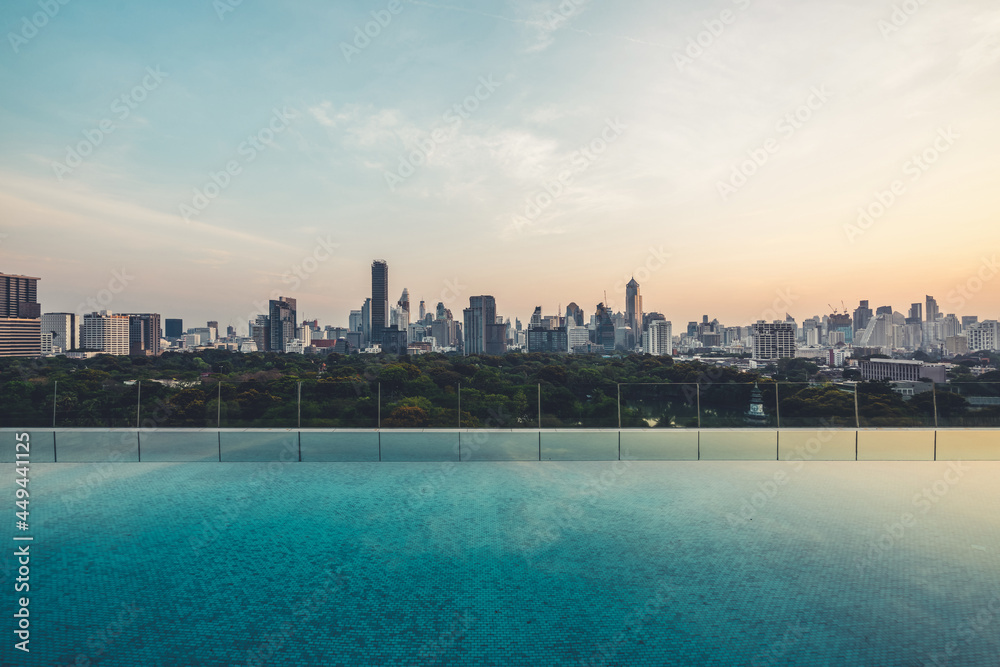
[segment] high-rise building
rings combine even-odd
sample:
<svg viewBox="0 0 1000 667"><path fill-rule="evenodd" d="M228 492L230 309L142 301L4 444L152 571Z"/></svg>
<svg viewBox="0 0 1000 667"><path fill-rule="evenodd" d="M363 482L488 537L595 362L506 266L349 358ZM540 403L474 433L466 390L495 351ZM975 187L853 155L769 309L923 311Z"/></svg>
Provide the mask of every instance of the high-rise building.
<svg viewBox="0 0 1000 667"><path fill-rule="evenodd" d="M280 296L278 300L269 300L269 313L268 318L270 351L284 352L289 341L296 339L297 307L296 299Z"/></svg>
<svg viewBox="0 0 1000 667"><path fill-rule="evenodd" d="M626 286L626 324L636 336L641 336L643 320L642 298L640 292L640 287L633 277Z"/></svg>
<svg viewBox="0 0 1000 667"><path fill-rule="evenodd" d="M0 356L39 356L41 352L41 307L37 300L37 283L39 278L26 276L0 273Z"/></svg>
<svg viewBox="0 0 1000 667"><path fill-rule="evenodd" d="M598 303L595 317L595 343L602 346L604 351L608 353L613 352L615 348L615 343L616 327L609 310L603 303Z"/></svg>
<svg viewBox="0 0 1000 667"><path fill-rule="evenodd" d="M227 338L235 338L236 336L236 330L234 326L229 325L228 327L227 325Z"/></svg>
<svg viewBox="0 0 1000 667"><path fill-rule="evenodd" d="M210 328L214 328L217 332L219 329L218 321L208 321L206 325L206 327Z"/></svg>
<svg viewBox="0 0 1000 667"><path fill-rule="evenodd" d="M550 329L541 327L529 327L527 334L527 352L556 353L567 353L569 349L569 343L566 327L558 327Z"/></svg>
<svg viewBox="0 0 1000 667"><path fill-rule="evenodd" d="M161 352L160 333L160 314L125 314L129 319L129 354L143 356L159 356Z"/></svg>
<svg viewBox="0 0 1000 667"><path fill-rule="evenodd" d="M183 319L171 319L169 318L164 320L165 332L165 337L170 339L175 338L180 338L184 335L183 324Z"/></svg>
<svg viewBox="0 0 1000 667"><path fill-rule="evenodd" d="M657 319L650 321L648 328L644 331L642 336L644 352L655 356L672 355L672 325L669 321Z"/></svg>
<svg viewBox="0 0 1000 667"><path fill-rule="evenodd" d="M110 311L104 310L83 315L80 333L80 350L96 351L114 355L128 355L130 348L130 319L128 315L115 314Z"/></svg>
<svg viewBox="0 0 1000 667"><path fill-rule="evenodd" d="M854 310L853 317L854 322L853 326L855 334L865 328L874 315L873 311L870 309L868 300L861 300L858 308Z"/></svg>
<svg viewBox="0 0 1000 667"><path fill-rule="evenodd" d="M363 346L369 346L372 342L372 323L371 306L372 302L370 298L366 298L361 310L361 327Z"/></svg>
<svg viewBox="0 0 1000 667"><path fill-rule="evenodd" d="M567 327L584 327L584 311L575 302L571 302L567 307L565 315Z"/></svg>
<svg viewBox="0 0 1000 667"><path fill-rule="evenodd" d="M996 320L985 320L971 325L966 329L966 334L969 351L1000 351L1000 323Z"/></svg>
<svg viewBox="0 0 1000 667"><path fill-rule="evenodd" d="M349 314L349 324L348 329L352 332L362 332L363 330L362 316L363 316L362 310L351 310Z"/></svg>
<svg viewBox="0 0 1000 667"><path fill-rule="evenodd" d="M852 324L852 319L850 315L846 313L833 313L828 317L827 328L828 336L830 332L837 331L843 332L845 336L845 340L849 343L853 341L853 336L854 330Z"/></svg>
<svg viewBox="0 0 1000 667"><path fill-rule="evenodd" d="M909 310L908 317L907 316L908 323L921 323L923 320L923 304L918 302L912 304Z"/></svg>
<svg viewBox="0 0 1000 667"><path fill-rule="evenodd" d="M419 318L421 321L425 320L426 314L426 308L424 300L420 300L419 305Z"/></svg>
<svg viewBox="0 0 1000 667"><path fill-rule="evenodd" d="M270 324L268 315L258 315L254 321L249 322L249 336L254 340L257 351L266 352L270 350Z"/></svg>
<svg viewBox="0 0 1000 667"><path fill-rule="evenodd" d="M962 316L961 321L962 331L966 330L969 326L978 322L978 316Z"/></svg>
<svg viewBox="0 0 1000 667"><path fill-rule="evenodd" d="M496 326L496 307L494 297L489 295L470 296L470 307L463 311L464 351L465 355L486 353L487 326ZM492 337L495 344L497 335L495 332ZM503 353L494 348L495 353ZM503 335L505 341L505 330Z"/></svg>
<svg viewBox="0 0 1000 667"><path fill-rule="evenodd" d="M940 316L940 312L936 300L933 296L927 295L925 296L926 306L925 310L926 314L926 321L935 323Z"/></svg>
<svg viewBox="0 0 1000 667"><path fill-rule="evenodd" d="M41 320L41 333L51 335L52 339L51 344L54 352L66 352L77 348L78 330L78 325L75 313L43 313Z"/></svg>
<svg viewBox="0 0 1000 667"><path fill-rule="evenodd" d="M388 285L388 270L387 263L383 260L375 260L372 264L371 328L371 343L381 343L382 333L388 325L389 308Z"/></svg>
<svg viewBox="0 0 1000 667"><path fill-rule="evenodd" d="M760 319L753 327L753 358L757 360L769 360L794 357L796 348L795 341L795 324L788 322L778 322L768 323Z"/></svg>
<svg viewBox="0 0 1000 667"><path fill-rule="evenodd" d="M399 329L406 329L410 323L410 301L408 289L404 287L400 298L397 303L397 307L399 311L398 319L396 323Z"/></svg>

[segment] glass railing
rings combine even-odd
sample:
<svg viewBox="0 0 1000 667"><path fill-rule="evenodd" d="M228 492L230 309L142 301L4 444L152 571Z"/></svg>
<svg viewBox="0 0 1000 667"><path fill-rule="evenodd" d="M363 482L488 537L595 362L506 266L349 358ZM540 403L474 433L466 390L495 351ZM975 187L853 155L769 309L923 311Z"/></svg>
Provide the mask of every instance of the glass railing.
<svg viewBox="0 0 1000 667"><path fill-rule="evenodd" d="M937 383L795 383L783 382L617 383L601 381L577 385L541 384L437 383L428 378L383 382L373 376L308 379L281 378L230 382L211 378L166 384L152 381L75 386L73 391L58 382L10 380L0 383L0 427L165 428L528 429L623 428L634 429L805 428L993 428L1000 427L1000 382Z"/></svg>

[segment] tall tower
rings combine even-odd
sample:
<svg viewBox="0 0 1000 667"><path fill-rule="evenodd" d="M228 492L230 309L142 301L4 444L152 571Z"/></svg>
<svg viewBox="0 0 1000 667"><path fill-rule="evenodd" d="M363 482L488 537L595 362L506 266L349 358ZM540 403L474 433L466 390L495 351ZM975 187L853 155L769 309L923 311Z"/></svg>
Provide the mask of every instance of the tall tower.
<svg viewBox="0 0 1000 667"><path fill-rule="evenodd" d="M399 320L398 324L400 329L405 329L409 326L410 320L410 301L408 289L404 287L401 297L397 303L397 307L399 308Z"/></svg>
<svg viewBox="0 0 1000 667"><path fill-rule="evenodd" d="M0 356L39 356L41 352L41 307L37 300L37 283L40 278L0 273Z"/></svg>
<svg viewBox="0 0 1000 667"><path fill-rule="evenodd" d="M928 295L925 297L926 301L926 322L936 322L940 315L940 313L935 297Z"/></svg>
<svg viewBox="0 0 1000 667"><path fill-rule="evenodd" d="M371 342L376 343L381 343L383 332L387 326L387 318L389 313L388 290L388 270L387 263L383 260L375 260L372 264L371 326Z"/></svg>
<svg viewBox="0 0 1000 667"><path fill-rule="evenodd" d="M643 318L642 313L642 298L640 294L639 284L632 278L626 287L626 321L631 328L634 335L637 337L641 336Z"/></svg>
<svg viewBox="0 0 1000 667"><path fill-rule="evenodd" d="M279 300L269 300L269 339L270 351L285 352L285 347L287 343L296 338L297 308L296 299L287 297L279 297Z"/></svg>
<svg viewBox="0 0 1000 667"><path fill-rule="evenodd" d="M487 334L487 328L496 326L496 307L494 297L489 295L470 296L470 308L463 310L464 320L464 354L486 354Z"/></svg>

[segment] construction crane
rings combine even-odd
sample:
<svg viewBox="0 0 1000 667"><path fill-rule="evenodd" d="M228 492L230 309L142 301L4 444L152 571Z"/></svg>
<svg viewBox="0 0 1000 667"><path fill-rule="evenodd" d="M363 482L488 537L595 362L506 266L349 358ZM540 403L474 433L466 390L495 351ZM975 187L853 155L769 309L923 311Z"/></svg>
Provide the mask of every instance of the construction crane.
<svg viewBox="0 0 1000 667"><path fill-rule="evenodd" d="M831 310L834 315L838 314L838 313L837 309L832 306L832 305L828 303L828 306Z"/></svg>

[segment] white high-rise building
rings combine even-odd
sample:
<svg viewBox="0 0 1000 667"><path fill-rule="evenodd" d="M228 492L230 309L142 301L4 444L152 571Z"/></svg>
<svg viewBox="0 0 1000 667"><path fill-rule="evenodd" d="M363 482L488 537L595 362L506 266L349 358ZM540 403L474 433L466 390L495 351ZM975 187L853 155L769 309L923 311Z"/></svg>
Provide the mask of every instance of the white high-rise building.
<svg viewBox="0 0 1000 667"><path fill-rule="evenodd" d="M672 323L664 320L654 320L649 323L647 330L643 333L642 342L643 351L654 356L672 355Z"/></svg>
<svg viewBox="0 0 1000 667"><path fill-rule="evenodd" d="M587 327L575 326L567 327L567 337L568 351L572 352L574 347L579 346L586 346L590 340L590 331Z"/></svg>
<svg viewBox="0 0 1000 667"><path fill-rule="evenodd" d="M130 347L129 340L129 316L120 314L118 315L106 310L83 315L80 332L80 349L98 351L114 355L128 355Z"/></svg>
<svg viewBox="0 0 1000 667"><path fill-rule="evenodd" d="M760 319L753 327L753 359L758 360L765 360L787 358L794 358L796 347L795 341L796 329L794 322L778 322L768 323Z"/></svg>
<svg viewBox="0 0 1000 667"><path fill-rule="evenodd" d="M969 325L966 331L966 336L968 340L968 347L969 351L1000 351L1000 323L996 320L986 320Z"/></svg>

